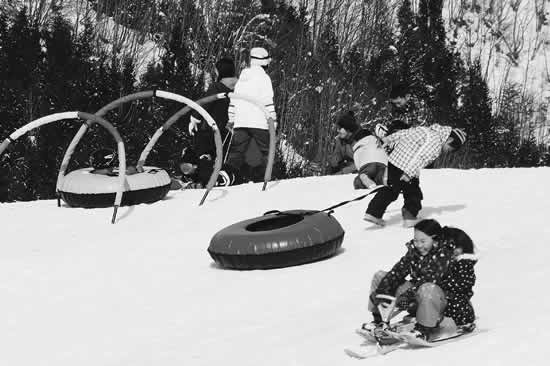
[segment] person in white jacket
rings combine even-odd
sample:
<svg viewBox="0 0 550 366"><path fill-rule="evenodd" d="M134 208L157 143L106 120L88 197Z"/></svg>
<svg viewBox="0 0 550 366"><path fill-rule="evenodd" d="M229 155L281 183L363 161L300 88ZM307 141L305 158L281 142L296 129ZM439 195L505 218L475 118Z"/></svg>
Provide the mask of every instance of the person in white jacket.
<svg viewBox="0 0 550 366"><path fill-rule="evenodd" d="M245 155L251 141L255 140L261 154L261 163L252 171L252 180L257 181L262 181L266 166L269 148L269 137L268 122L264 111L257 105L242 99L230 99L228 114L228 125L233 131L233 135L225 169L229 171L236 177L236 183L241 183L243 179L241 169L245 161ZM267 51L259 46L250 50L250 66L242 70L234 89L235 94L248 96L262 103L272 119L276 122L276 115L274 105L274 94L271 80L266 71L271 59Z"/></svg>

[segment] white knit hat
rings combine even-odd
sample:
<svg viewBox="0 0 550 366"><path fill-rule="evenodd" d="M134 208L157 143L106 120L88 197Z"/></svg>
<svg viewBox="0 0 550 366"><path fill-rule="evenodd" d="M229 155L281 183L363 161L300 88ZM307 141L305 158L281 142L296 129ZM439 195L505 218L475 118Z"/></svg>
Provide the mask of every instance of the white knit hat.
<svg viewBox="0 0 550 366"><path fill-rule="evenodd" d="M251 66L253 65L264 66L268 65L271 61L271 59L266 49L265 49L261 47L255 47L251 49L250 54L250 62Z"/></svg>

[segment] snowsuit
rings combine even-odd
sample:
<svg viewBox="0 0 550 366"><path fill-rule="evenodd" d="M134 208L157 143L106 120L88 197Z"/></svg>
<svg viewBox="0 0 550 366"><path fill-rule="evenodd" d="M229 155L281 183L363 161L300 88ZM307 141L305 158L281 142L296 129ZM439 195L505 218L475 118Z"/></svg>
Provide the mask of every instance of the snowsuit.
<svg viewBox="0 0 550 366"><path fill-rule="evenodd" d="M472 254L463 254L451 262L447 274L442 280L441 287L445 292L447 300L447 306L445 309L444 315L453 319L458 326L474 322L475 320L475 313L470 300L473 295L473 289L476 279L474 267L477 262L477 257Z"/></svg>
<svg viewBox="0 0 550 366"><path fill-rule="evenodd" d="M373 135L368 135L359 138L358 141L353 144L353 155L355 167L358 171L358 175L354 180L354 186L356 189L367 188L360 179L360 174L365 174L378 185L384 184L383 180L388 160L385 150L379 145L379 141L377 137Z"/></svg>
<svg viewBox="0 0 550 366"><path fill-rule="evenodd" d="M261 163L254 169L253 176L254 180L261 180L266 168L269 149L269 133L267 119L263 110L256 105L247 101L240 99L231 99L228 111L228 119L229 123L234 125L233 136L231 146L229 150L227 164L227 170L234 174L240 183L240 178L241 169L245 160L245 154L252 140L255 140L261 154ZM276 116L273 99L274 95L271 80L262 67L257 65L253 65L242 71L234 89L235 93L248 96L263 103L271 118L276 121Z"/></svg>
<svg viewBox="0 0 550 366"><path fill-rule="evenodd" d="M422 206L421 202L423 195L419 185L420 170L433 162L439 155L443 146L452 131L451 127L435 124L428 127L417 127L398 131L386 138L391 152L388 159L388 186L379 190L370 202L366 212L377 218L381 218L390 203L396 200L401 192L403 193L404 203L402 210L404 219L415 219ZM400 179L404 172L410 177L410 181L406 182Z"/></svg>
<svg viewBox="0 0 550 366"><path fill-rule="evenodd" d="M329 159L330 173L333 174L347 174L355 172L356 170L353 160L353 156L352 141L348 139L343 139L339 137L336 137L335 147Z"/></svg>
<svg viewBox="0 0 550 366"><path fill-rule="evenodd" d="M415 314L419 324L428 327L436 327L442 318L448 302L444 291L441 287L451 261L454 247L444 242L435 247L426 255L422 257L411 241L406 244L407 252L393 267L389 272L380 271L376 273L372 280L371 291L375 295L384 294L398 297L398 307ZM369 310L375 313L378 311L372 302L369 302ZM407 276L411 279L406 280Z"/></svg>

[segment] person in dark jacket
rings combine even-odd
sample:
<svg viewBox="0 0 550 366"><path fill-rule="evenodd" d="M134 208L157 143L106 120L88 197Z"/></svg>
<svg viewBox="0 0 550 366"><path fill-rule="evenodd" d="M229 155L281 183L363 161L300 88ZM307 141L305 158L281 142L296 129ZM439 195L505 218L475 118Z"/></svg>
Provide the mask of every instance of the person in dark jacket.
<svg viewBox="0 0 550 366"><path fill-rule="evenodd" d="M89 159L89 163L92 169L89 173L96 174L112 176L118 176L118 167L116 166L117 160L117 154L115 150L108 148L99 148L94 151L91 155ZM126 175L132 175L141 172L134 166L126 166Z"/></svg>
<svg viewBox="0 0 550 366"><path fill-rule="evenodd" d="M376 122L386 126L390 125L391 121L398 120L402 121L409 127L414 127L420 125L430 124L434 122L428 109L411 91L411 89L407 83L403 82L397 82L392 85L387 103L378 111L373 119Z"/></svg>
<svg viewBox="0 0 550 366"><path fill-rule="evenodd" d="M472 239L461 229L450 227L444 227L442 231L443 240L448 241L450 245L455 247L453 257L446 275L442 280L441 287L446 294L447 304L444 315L453 319L457 326L463 326L475 323L475 314L471 299L473 295L473 287L476 281L476 277L474 267L478 260L474 252L474 245Z"/></svg>
<svg viewBox="0 0 550 366"><path fill-rule="evenodd" d="M233 60L227 57L222 57L216 63L217 80L209 86L204 97L217 94L232 92L237 81L235 74L235 66ZM211 150L215 152L213 131L203 119L198 112L194 111L190 117L190 122L188 127L190 135L195 136L195 146L204 145L204 150ZM205 104L203 107L212 117L216 123L224 142L229 132L227 128L228 118L229 98L224 98Z"/></svg>
<svg viewBox="0 0 550 366"><path fill-rule="evenodd" d="M348 111L340 115L337 120L338 134L335 139L335 146L329 158L329 170L330 174L349 174L357 171L354 162L354 153L352 147L353 143L355 142L353 136L359 130L359 126L352 111Z"/></svg>
<svg viewBox="0 0 550 366"><path fill-rule="evenodd" d="M417 223L414 228L414 239L406 244L407 252L392 268L389 272L379 271L375 274L372 281L369 308L373 315L373 322L369 324L364 324L363 329L370 331L383 326L383 320L377 306L381 301L376 295L388 295L397 297L396 304L399 309L411 312L417 318L413 334L418 337L425 339L437 328L443 316L447 303L446 295L442 287L448 271L455 249L450 241L441 240L442 228L436 220L428 219Z"/></svg>
<svg viewBox="0 0 550 366"><path fill-rule="evenodd" d="M190 147L184 149L182 156L178 164L178 166L182 174L181 180L183 188L194 189L205 188L213 172L215 162L211 154L203 154L199 155ZM223 170L220 170L216 186L228 186L234 183L235 178L230 174Z"/></svg>

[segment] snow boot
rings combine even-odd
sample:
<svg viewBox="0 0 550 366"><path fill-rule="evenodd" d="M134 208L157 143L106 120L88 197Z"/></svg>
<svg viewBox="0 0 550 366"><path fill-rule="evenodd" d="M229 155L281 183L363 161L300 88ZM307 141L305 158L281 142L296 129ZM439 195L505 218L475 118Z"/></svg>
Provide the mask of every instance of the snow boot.
<svg viewBox="0 0 550 366"><path fill-rule="evenodd" d="M383 219L379 218L377 218L367 213L365 213L363 220L364 218L364 220L375 224L381 227L384 227L386 223L385 222Z"/></svg>

